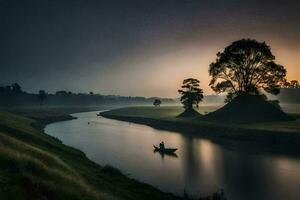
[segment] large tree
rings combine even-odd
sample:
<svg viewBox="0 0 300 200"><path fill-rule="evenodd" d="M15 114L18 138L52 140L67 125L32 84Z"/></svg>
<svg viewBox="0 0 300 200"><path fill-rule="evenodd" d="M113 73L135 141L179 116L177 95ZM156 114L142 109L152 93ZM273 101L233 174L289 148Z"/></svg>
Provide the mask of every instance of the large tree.
<svg viewBox="0 0 300 200"><path fill-rule="evenodd" d="M181 94L181 96L180 100L186 110L193 109L193 107L195 104L197 108L200 101L201 102L203 98L203 90L199 88L200 81L196 79L190 78L184 80L180 90L177 91Z"/></svg>
<svg viewBox="0 0 300 200"><path fill-rule="evenodd" d="M260 42L250 39L243 39L234 42L230 45L222 52L217 53L217 57L216 61L210 64L209 73L212 78L210 84L211 88L218 93L227 92L227 97L226 102L230 101L237 96L245 94L253 94L258 95L262 89L271 94L278 94L280 91L281 84L285 81L286 71L284 67L274 62L275 58L271 51L270 47L264 42Z"/></svg>

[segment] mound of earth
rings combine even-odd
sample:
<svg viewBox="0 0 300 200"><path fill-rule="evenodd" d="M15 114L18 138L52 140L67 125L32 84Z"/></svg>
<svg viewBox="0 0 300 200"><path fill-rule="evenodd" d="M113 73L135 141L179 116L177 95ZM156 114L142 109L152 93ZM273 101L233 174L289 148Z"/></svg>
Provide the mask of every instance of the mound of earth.
<svg viewBox="0 0 300 200"><path fill-rule="evenodd" d="M180 118L192 118L201 116L202 115L193 109L188 109L186 110L179 115L177 116Z"/></svg>
<svg viewBox="0 0 300 200"><path fill-rule="evenodd" d="M249 95L245 95L237 97L223 107L202 117L203 120L216 121L228 123L248 123L261 122L282 121L287 121L293 119L290 117L279 108L263 99L263 98L259 96Z"/></svg>

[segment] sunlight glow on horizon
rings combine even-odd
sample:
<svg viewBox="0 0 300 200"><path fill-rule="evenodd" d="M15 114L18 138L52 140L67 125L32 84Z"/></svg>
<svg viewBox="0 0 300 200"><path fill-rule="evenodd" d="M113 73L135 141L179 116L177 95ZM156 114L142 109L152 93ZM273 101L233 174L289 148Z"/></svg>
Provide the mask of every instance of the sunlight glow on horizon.
<svg viewBox="0 0 300 200"><path fill-rule="evenodd" d="M206 95L213 94L217 94L209 87L210 77L208 73L209 65L211 62L215 61L217 52L222 51L227 44L218 46L215 44L206 44L202 46L197 43L195 43L180 49L151 57L147 55L142 55L141 58L130 57L125 61L127 66L130 66L131 71L123 72L123 69L119 69L119 71L115 71L108 76L108 80L103 80L102 84L106 82L110 79L115 79L115 74L122 74L114 83L114 88L121 88L125 85L128 85L127 91L121 92L111 90L106 93L117 93L121 95L154 97L156 96L163 97L176 98L179 96L177 92L181 85L182 81L186 78L196 78L200 81L200 85ZM298 61L297 52L280 46L276 43L266 42L270 45L272 51L276 58L275 62L285 66L287 70L287 78L288 80L300 78L300 70L297 66ZM121 65L123 63L117 63ZM99 89L100 92L103 89Z"/></svg>

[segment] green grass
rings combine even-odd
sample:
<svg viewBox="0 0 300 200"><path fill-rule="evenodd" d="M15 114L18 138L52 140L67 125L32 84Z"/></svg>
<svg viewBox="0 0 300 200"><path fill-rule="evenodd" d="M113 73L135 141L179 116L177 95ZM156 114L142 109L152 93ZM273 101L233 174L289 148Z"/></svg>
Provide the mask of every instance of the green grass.
<svg viewBox="0 0 300 200"><path fill-rule="evenodd" d="M88 159L81 151L75 149L64 145L57 139L43 133L40 128L47 123L58 120L71 119L66 113L71 113L73 109L67 110L39 110L18 111L18 115L5 112L0 112L0 199L34 199L125 199L177 199L176 197L162 192L148 185L136 181L125 176L118 170L108 166L101 167ZM198 133L197 127L220 127L223 133L224 128L240 128L252 130L283 131L289 134L293 140L298 138L296 133L300 133L300 115L295 112L292 114L298 120L289 122L264 123L247 125L241 125L219 124L204 122L198 119L185 119L175 118L184 110L178 106L168 107L134 107L118 109L106 112L112 116L116 116L131 117L145 119L153 119L157 122L168 122L167 127L178 126L189 127L193 130ZM203 114L210 112L218 108L217 106L200 106L199 112ZM257 131L254 131L256 137L261 133ZM238 131L238 134L243 135L243 132Z"/></svg>
<svg viewBox="0 0 300 200"><path fill-rule="evenodd" d="M64 145L58 140L45 134L34 126L37 122L31 119L6 112L0 112L0 199L84 199L166 199L177 199L171 195L162 192L148 185L138 182L123 175L116 169L109 167L102 167L92 162L80 151Z"/></svg>
<svg viewBox="0 0 300 200"><path fill-rule="evenodd" d="M180 106L164 106L160 107L146 106L141 106L137 107L129 107L117 109L112 110L107 113L109 113L113 115L123 116L138 117L153 118L157 119L174 118L184 111L184 109ZM203 114L214 111L215 110L221 106L198 106L200 107L196 110L200 113Z"/></svg>
<svg viewBox="0 0 300 200"><path fill-rule="evenodd" d="M299 115L292 115L297 119L293 121L276 122L260 123L259 123L243 125L240 125L241 127L250 129L259 130L263 130L274 131L283 132L300 133L300 119Z"/></svg>
<svg viewBox="0 0 300 200"><path fill-rule="evenodd" d="M112 118L119 119L126 121L133 121L138 123L142 123L155 126L158 124L158 128L163 128L175 130L178 126L178 130L197 129L193 132L195 132L199 129L200 130L213 130L213 131L217 130L216 136L224 136L229 137L246 135L250 136L249 132L250 130L252 139L255 135L261 137L260 133L265 134L269 134L269 136L265 135L267 137L271 136L270 132L276 137L279 135L285 137L296 138L294 137L300 138L300 114L294 113L290 114L297 119L293 121L279 122L258 123L246 124L231 124L219 122L218 123L214 122L202 121L201 118L176 118L184 110L178 106L169 107L165 107L134 107L122 108L113 110L103 113L104 116ZM199 113L204 114L211 112L219 108L221 106L200 106L198 110ZM236 130L235 132L229 130ZM289 111L291 108L289 105ZM162 124L167 123L169 124Z"/></svg>

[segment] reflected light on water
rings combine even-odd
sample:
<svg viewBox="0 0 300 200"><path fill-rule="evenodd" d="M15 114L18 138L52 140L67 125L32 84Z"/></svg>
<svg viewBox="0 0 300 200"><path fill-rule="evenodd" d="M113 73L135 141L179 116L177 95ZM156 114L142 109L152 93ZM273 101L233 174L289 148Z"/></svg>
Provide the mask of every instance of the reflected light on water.
<svg viewBox="0 0 300 200"><path fill-rule="evenodd" d="M147 126L96 117L97 112L84 113L76 114L77 120L68 121L51 124L46 127L46 133L54 136L60 139L66 144L81 149L92 160L102 165L108 164L118 168L124 173L135 179L148 183L164 191L173 193L177 195L183 195L184 190L192 197L196 197L208 195L224 188L226 197L231 200L264 200L285 199L298 200L300 193L300 159L285 155L275 153L271 154L266 153L257 146L250 145L251 148L247 149L247 145L241 142L229 141L213 141L194 136L194 137L174 132L158 130ZM178 158L167 156L163 157L153 152L153 144L157 145L163 140L167 147L174 147L179 149L176 152Z"/></svg>
<svg viewBox="0 0 300 200"><path fill-rule="evenodd" d="M213 165L214 161L213 148L210 142L206 140L201 140L197 142L197 146L199 147L197 153L198 151L199 159L201 160L203 168L208 171L213 169L214 167Z"/></svg>

